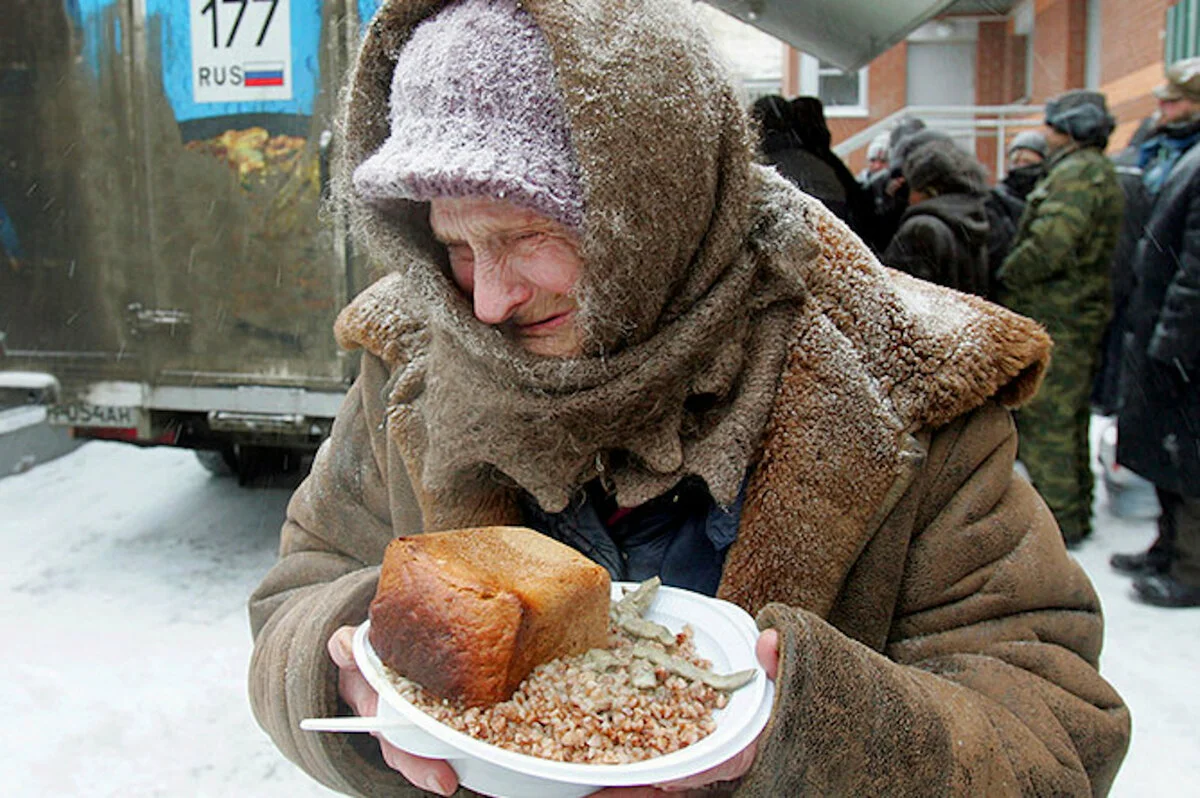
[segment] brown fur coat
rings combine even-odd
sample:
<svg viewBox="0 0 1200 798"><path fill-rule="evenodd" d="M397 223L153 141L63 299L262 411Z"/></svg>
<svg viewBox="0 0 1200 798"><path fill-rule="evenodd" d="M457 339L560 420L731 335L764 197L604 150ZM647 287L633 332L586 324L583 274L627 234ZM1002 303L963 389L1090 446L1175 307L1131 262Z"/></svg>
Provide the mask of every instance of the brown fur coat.
<svg viewBox="0 0 1200 798"><path fill-rule="evenodd" d="M738 796L991 795L1104 795L1128 743L1129 715L1120 698L1096 671L1103 624L1093 588L1063 547L1051 515L1029 484L1012 474L1017 440L1008 411L1035 390L1050 344L1040 327L994 306L883 270L840 222L810 200L802 208L822 247L803 275L809 289L719 592L782 633L777 703L754 766L735 790ZM343 713L324 643L336 627L363 620L384 548L394 534L515 521L512 499L499 488L465 506L448 506L412 483L424 441L405 437L400 409L421 389L424 330L403 315L394 280L384 278L344 311L337 330L344 345L364 347L363 370L309 476L290 504L279 562L250 601L255 638L250 691L256 717L288 757L332 789L369 796L420 793L382 765L374 739L364 736L299 731L300 718Z"/></svg>

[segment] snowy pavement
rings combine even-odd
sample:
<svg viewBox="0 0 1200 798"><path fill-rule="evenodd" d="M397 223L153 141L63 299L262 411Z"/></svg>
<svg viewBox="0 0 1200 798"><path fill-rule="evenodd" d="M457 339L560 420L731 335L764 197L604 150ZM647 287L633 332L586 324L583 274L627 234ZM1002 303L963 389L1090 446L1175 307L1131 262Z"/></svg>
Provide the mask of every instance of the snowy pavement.
<svg viewBox="0 0 1200 798"><path fill-rule="evenodd" d="M92 442L66 456L0 482L0 635L7 643L1 655L0 710L7 719L2 764L5 796L315 796L330 795L281 757L254 722L245 697L245 670L251 648L244 600L274 560L278 531L291 485L241 490L232 480L211 478L188 452ZM1134 602L1128 581L1107 568L1110 553L1143 549L1152 539L1153 522L1114 519L1101 501L1095 536L1076 553L1103 598L1108 625L1101 670L1131 705L1134 721L1133 745L1112 792L1114 796L1200 795L1200 688L1196 687L1200 649L1200 610L1161 610Z"/></svg>

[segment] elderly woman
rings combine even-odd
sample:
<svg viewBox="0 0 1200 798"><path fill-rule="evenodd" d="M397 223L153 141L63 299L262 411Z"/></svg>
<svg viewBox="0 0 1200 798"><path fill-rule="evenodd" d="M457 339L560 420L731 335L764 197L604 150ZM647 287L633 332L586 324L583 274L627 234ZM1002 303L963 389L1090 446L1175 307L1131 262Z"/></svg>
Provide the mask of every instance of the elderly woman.
<svg viewBox="0 0 1200 798"><path fill-rule="evenodd" d="M1095 795L1107 791L1128 742L1129 713L1096 670L1103 627L1097 599L1031 486L1012 473L1016 441L1010 410L1035 391L1050 345L1039 326L998 307L886 271L831 213L754 160L752 138L734 89L686 5L665 0L403 0L385 4L370 26L346 99L339 194L372 258L394 270L345 309L335 330L344 346L362 348L362 370L310 475L290 503L278 562L252 598L251 701L258 720L288 757L332 789L359 795L451 794L458 786L454 769L361 736L300 731L300 718L373 711L376 700L348 653L348 627L364 620L385 546L394 536L502 524L528 526L586 553L623 581L659 574L666 583L731 600L758 617L758 656L778 687L771 719L759 738L731 760L666 787L759 796L1018 794Z"/></svg>

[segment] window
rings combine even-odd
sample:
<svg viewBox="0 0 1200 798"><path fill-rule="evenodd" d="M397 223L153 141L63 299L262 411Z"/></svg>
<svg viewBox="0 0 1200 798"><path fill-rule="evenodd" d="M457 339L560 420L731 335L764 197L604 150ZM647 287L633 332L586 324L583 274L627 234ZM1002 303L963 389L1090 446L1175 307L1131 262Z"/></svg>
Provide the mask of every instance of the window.
<svg viewBox="0 0 1200 798"><path fill-rule="evenodd" d="M1200 55L1200 0L1181 0L1167 10L1165 40L1165 63L1170 64L1182 59Z"/></svg>
<svg viewBox="0 0 1200 798"><path fill-rule="evenodd" d="M847 73L837 66L811 56L803 55L801 63L801 94L818 97L824 105L826 114L833 117L860 116L868 116L867 99L867 68Z"/></svg>

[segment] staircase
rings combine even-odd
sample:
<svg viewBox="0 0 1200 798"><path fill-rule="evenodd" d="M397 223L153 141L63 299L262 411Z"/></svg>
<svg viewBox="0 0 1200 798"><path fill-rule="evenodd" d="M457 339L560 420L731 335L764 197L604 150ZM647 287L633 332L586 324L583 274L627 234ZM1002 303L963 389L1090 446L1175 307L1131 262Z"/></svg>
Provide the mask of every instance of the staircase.
<svg viewBox="0 0 1200 798"><path fill-rule="evenodd" d="M999 106L910 106L896 112L833 146L833 151L844 160L854 153L865 148L881 133L889 132L903 117L916 117L922 119L928 127L947 133L963 144L964 148L977 153L979 140L995 142L995 175L999 177L1005 173L1006 149L1011 137L1022 131L1041 127L1043 123L1043 107L1039 105L1016 104Z"/></svg>

